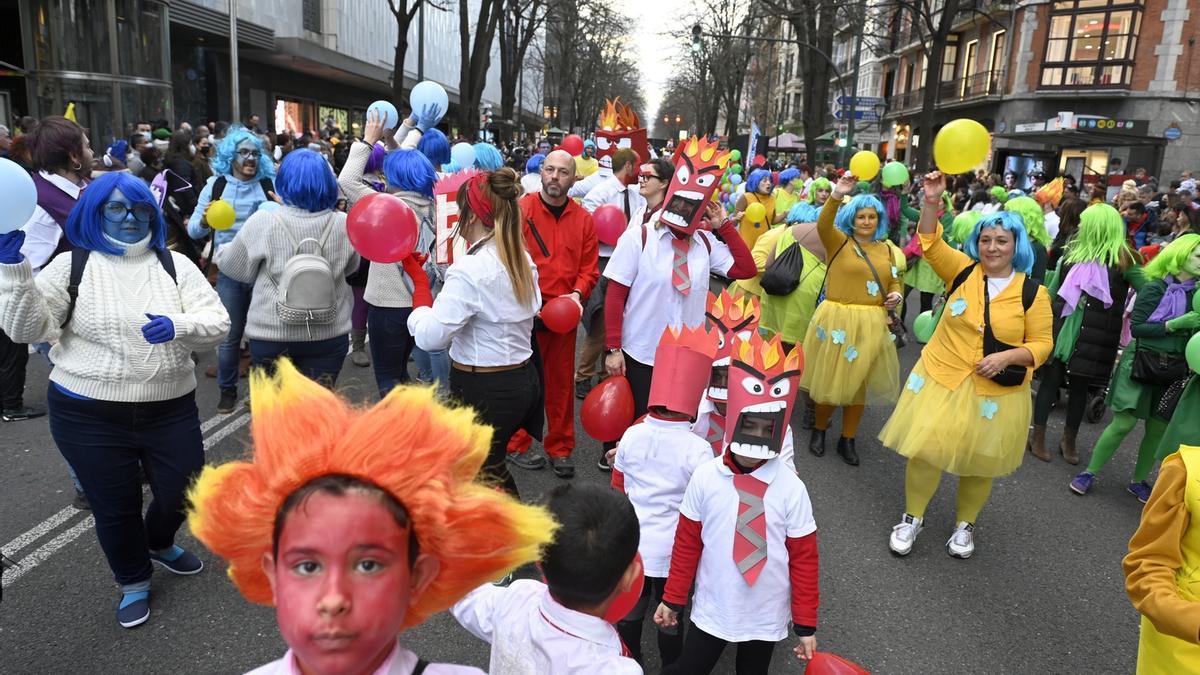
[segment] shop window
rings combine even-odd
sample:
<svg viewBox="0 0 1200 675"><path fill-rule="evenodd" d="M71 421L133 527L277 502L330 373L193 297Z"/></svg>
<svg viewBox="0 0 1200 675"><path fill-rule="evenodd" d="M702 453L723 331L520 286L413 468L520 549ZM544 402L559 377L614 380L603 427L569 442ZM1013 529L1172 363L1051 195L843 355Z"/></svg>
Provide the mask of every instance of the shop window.
<svg viewBox="0 0 1200 675"><path fill-rule="evenodd" d="M303 28L306 30L319 33L321 32L321 4L320 0L303 0L302 5Z"/></svg>
<svg viewBox="0 0 1200 675"><path fill-rule="evenodd" d="M1143 5L1142 0L1058 0L1053 5L1041 77L1041 88L1127 87L1132 79L1133 62Z"/></svg>
<svg viewBox="0 0 1200 675"><path fill-rule="evenodd" d="M113 98L113 85L106 82L94 82L76 79L62 79L50 77L42 77L37 80L36 95L37 108L42 115L62 115L70 101L75 103L75 113L79 124L87 130L92 146L102 148L116 138L124 136L123 130L117 128L112 104Z"/></svg>
<svg viewBox="0 0 1200 675"><path fill-rule="evenodd" d="M164 79L162 50L163 46L162 7L156 3L143 0L115 0L116 15L118 54L121 75L134 76L155 79Z"/></svg>
<svg viewBox="0 0 1200 675"><path fill-rule="evenodd" d="M142 86L122 83L120 95L122 118L130 130L139 122L148 122L169 118L168 107L171 96L170 90L165 87Z"/></svg>
<svg viewBox="0 0 1200 675"><path fill-rule="evenodd" d="M107 31L107 0L30 0L31 15L35 18L33 28L33 47L35 67L43 71L72 71L106 73L112 72Z"/></svg>

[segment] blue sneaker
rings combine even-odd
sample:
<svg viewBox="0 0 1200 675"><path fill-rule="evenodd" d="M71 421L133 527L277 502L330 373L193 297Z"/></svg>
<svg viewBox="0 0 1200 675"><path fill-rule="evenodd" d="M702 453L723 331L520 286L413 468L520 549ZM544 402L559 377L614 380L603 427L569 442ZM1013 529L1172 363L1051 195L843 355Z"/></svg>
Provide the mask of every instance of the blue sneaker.
<svg viewBox="0 0 1200 675"><path fill-rule="evenodd" d="M1145 481L1138 482L1132 482L1127 485L1127 491L1134 495L1142 504L1147 503L1152 491L1152 486Z"/></svg>
<svg viewBox="0 0 1200 675"><path fill-rule="evenodd" d="M1097 476L1093 473L1085 471L1077 475L1070 483L1070 489L1074 492L1080 495L1086 495L1093 487L1098 480Z"/></svg>
<svg viewBox="0 0 1200 675"><path fill-rule="evenodd" d="M124 594L116 612L120 625L125 628L132 628L146 622L150 616L149 593L144 591Z"/></svg>
<svg viewBox="0 0 1200 675"><path fill-rule="evenodd" d="M150 553L150 559L176 575L193 575L199 573L203 568L203 562L196 556L178 546L173 546L172 550L164 554Z"/></svg>

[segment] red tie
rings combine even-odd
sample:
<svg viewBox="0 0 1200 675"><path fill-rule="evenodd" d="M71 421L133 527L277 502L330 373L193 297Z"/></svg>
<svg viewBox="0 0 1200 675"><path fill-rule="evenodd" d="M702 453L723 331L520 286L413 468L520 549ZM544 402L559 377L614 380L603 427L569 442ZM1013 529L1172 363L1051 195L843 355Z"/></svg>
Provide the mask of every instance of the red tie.
<svg viewBox="0 0 1200 675"><path fill-rule="evenodd" d="M688 267L688 253L690 238L683 238L672 236L672 245L674 253L673 260L673 285L682 295L688 295L691 286L691 282Z"/></svg>
<svg viewBox="0 0 1200 675"><path fill-rule="evenodd" d="M769 485L751 475L733 475L733 482L739 498L739 508L734 538L733 551L734 561L749 586L753 586L767 561L766 523L764 501L764 495Z"/></svg>

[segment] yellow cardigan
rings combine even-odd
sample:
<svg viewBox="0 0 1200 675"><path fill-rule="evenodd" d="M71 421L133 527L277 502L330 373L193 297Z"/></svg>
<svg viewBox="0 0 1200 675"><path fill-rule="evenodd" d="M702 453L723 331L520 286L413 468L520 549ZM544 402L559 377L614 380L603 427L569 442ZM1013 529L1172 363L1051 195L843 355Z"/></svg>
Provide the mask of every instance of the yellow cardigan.
<svg viewBox="0 0 1200 675"><path fill-rule="evenodd" d="M984 279L982 266L977 266L948 300L935 333L922 352L922 359L927 372L944 387L954 391L967 377L972 377L977 395L999 395L1012 392L1013 388L1005 387L975 373L976 364L983 358ZM1034 366L1029 368L1023 386L1028 388L1034 369L1046 361L1053 349L1053 322L1051 305L1046 289L1039 287L1035 300L1027 313L1023 309L1021 296L1025 274L1017 272L1008 286L997 296L990 299L991 328L996 338L1003 343L1027 348L1033 354ZM940 224L934 234L919 236L925 260L949 288L959 273L974 262L970 257L948 245L943 239Z"/></svg>
<svg viewBox="0 0 1200 675"><path fill-rule="evenodd" d="M870 294L868 284L874 284L874 276L847 235L837 229L834 223L838 209L843 203L831 197L821 211L818 220L818 234L825 249L827 265L826 299L845 304L882 306L887 295L892 292L901 293L901 271L896 267L891 248L885 241L873 241L861 245L871 261L883 287L874 294Z"/></svg>

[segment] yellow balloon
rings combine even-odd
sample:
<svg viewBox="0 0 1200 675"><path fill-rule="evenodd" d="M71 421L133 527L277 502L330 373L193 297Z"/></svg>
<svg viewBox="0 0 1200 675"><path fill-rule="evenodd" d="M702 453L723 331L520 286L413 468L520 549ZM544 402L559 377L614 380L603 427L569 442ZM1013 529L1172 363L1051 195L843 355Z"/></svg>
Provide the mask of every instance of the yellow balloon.
<svg viewBox="0 0 1200 675"><path fill-rule="evenodd" d="M218 199L210 204L208 208L205 212L205 218L209 226L215 230L227 230L231 228L236 220L236 213L231 203L223 199Z"/></svg>
<svg viewBox="0 0 1200 675"><path fill-rule="evenodd" d="M975 120L960 118L947 123L938 133L933 142L933 156L939 170L947 174L960 174L969 172L984 161L989 153L991 137L985 127Z"/></svg>
<svg viewBox="0 0 1200 675"><path fill-rule="evenodd" d="M873 151L864 150L855 154L851 159L849 165L849 171L861 181L870 181L878 174L881 164L877 155Z"/></svg>
<svg viewBox="0 0 1200 675"><path fill-rule="evenodd" d="M748 222L755 223L765 220L766 214L766 208L760 203L756 202L746 207L745 216Z"/></svg>

